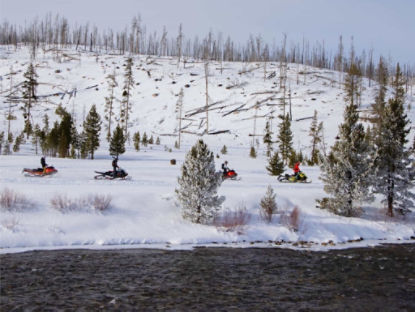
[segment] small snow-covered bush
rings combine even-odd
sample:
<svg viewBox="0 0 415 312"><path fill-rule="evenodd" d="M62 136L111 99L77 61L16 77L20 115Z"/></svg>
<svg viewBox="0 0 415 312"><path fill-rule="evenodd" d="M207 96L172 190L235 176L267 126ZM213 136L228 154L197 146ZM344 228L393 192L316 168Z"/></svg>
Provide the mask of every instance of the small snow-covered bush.
<svg viewBox="0 0 415 312"><path fill-rule="evenodd" d="M89 211L102 212L107 210L111 208L111 203L112 199L110 195L90 195L78 198L73 199L61 194L57 194L52 198L50 202L52 207L57 210L63 213L73 212L78 211Z"/></svg>
<svg viewBox="0 0 415 312"><path fill-rule="evenodd" d="M268 185L267 191L265 195L261 200L260 205L260 215L261 219L268 223L272 222L273 213L274 215L277 211L277 205L275 199L276 195L270 185Z"/></svg>
<svg viewBox="0 0 415 312"><path fill-rule="evenodd" d="M236 231L239 233L243 233L243 228L250 220L250 214L247 213L246 207L244 203L239 203L235 209L227 209L220 215L215 218L214 223L218 228L223 228L227 231Z"/></svg>
<svg viewBox="0 0 415 312"><path fill-rule="evenodd" d="M33 207L33 203L27 199L26 198L25 196L15 192L14 191L7 188L6 188L1 191L0 196L0 206L1 210L12 211L20 211L28 209Z"/></svg>
<svg viewBox="0 0 415 312"><path fill-rule="evenodd" d="M50 201L51 204L53 208L63 213L79 210L79 207L75 202L65 195L58 194L53 197Z"/></svg>
<svg viewBox="0 0 415 312"><path fill-rule="evenodd" d="M93 210L101 212L105 211L111 208L111 204L112 198L110 195L92 195L88 197L88 202L91 208L93 208Z"/></svg>

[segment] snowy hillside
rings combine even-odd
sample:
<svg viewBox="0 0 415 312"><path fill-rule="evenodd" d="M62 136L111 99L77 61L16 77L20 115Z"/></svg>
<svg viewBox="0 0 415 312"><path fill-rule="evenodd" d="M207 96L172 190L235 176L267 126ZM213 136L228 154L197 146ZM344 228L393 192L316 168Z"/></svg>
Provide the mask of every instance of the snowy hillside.
<svg viewBox="0 0 415 312"><path fill-rule="evenodd" d="M243 179L239 181L224 181L218 193L227 197L222 210L245 206L249 219L246 225L237 231L225 231L217 227L191 224L181 219L180 208L176 205L174 191L185 154L206 129L205 97L206 87L204 63L188 60L177 65L177 59L134 56L134 86L129 132L145 133L161 138L161 145L149 146L136 153L131 144L120 158L120 166L127 170L131 179L126 181L98 181L93 179L94 170L110 170L111 163L104 131L101 132L101 146L94 160L47 158L59 171L57 175L45 178L27 178L20 173L24 167L39 167L39 156L28 141L18 153L0 157L0 191L6 187L25 196L31 207L20 212L0 211L0 252L18 250L12 248L55 248L89 246L156 244L160 247L189 244L235 243L239 246L250 246L254 242L275 246L283 241L290 242L287 246L303 241L315 248L355 241L365 245L382 240L392 241L412 239L415 235L415 223L412 215L407 220L387 219L378 200L366 207L362 218L342 218L316 208L315 200L324 196L323 185L319 179L319 167L302 167L313 183L299 185L282 184L267 174L262 135L265 127L266 117L279 115L282 111L278 63L267 63L265 74L263 63L210 63L208 80L209 100L209 134L202 136L216 156L224 144L228 147L228 155L216 159L217 170L225 157ZM79 129L92 104L96 104L98 112L103 116L105 99L109 92L106 77L115 70L117 79L116 97L121 100L121 88L124 82L125 56L77 52L69 49L62 51L39 52L34 62L39 84L37 91L40 100L33 110L34 123L41 124L45 112L53 122L57 117L54 112L59 103L74 115ZM344 94L339 81L340 73L288 63L287 78L287 103L291 102L293 120L294 148L309 154L311 138L308 134L314 110L318 111L318 120L324 123L324 141L328 148L334 141L343 118ZM10 107L6 99L11 83L14 87L23 81L23 75L30 61L29 51L23 48L16 50L2 46L0 52L0 131L7 131L6 113ZM282 214L276 215L271 225L263 223L258 216L259 201L265 194L267 185L272 185L277 195L277 201L280 211L291 212L296 206L301 210L299 231L294 231L282 222ZM111 209L101 213L85 209L76 212L62 213L53 208L50 199L57 196L73 198L87 197L92 194L111 195ZM172 148L177 137L178 123L176 105L181 87L184 92L183 107L184 112L182 146L180 150ZM365 117L372 101L376 86L365 80L360 116ZM15 137L23 130L23 120L21 112L15 104L12 108L17 119L10 124ZM260 150L257 159L248 158L249 148L254 138L258 140ZM415 122L415 109L408 111L410 121ZM410 95L407 102L412 108L415 97ZM272 130L277 131L277 120L273 119ZM177 158L177 166L172 166L169 161ZM120 107L118 101L114 106L117 115Z"/></svg>

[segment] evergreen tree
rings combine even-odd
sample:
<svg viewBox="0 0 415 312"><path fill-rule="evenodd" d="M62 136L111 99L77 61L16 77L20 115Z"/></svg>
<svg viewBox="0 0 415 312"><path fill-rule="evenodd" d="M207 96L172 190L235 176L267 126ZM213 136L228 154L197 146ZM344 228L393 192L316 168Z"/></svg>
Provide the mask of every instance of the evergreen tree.
<svg viewBox="0 0 415 312"><path fill-rule="evenodd" d="M38 147L40 142L41 134L41 130L38 124L36 124L34 128L32 139L32 143L35 148L35 153L37 156L38 152Z"/></svg>
<svg viewBox="0 0 415 312"><path fill-rule="evenodd" d="M0 134L0 153L1 155L3 145L5 140L4 141L5 134L3 130Z"/></svg>
<svg viewBox="0 0 415 312"><path fill-rule="evenodd" d="M223 145L222 150L221 148L221 153L224 155L228 154L227 153L227 149L226 145Z"/></svg>
<svg viewBox="0 0 415 312"><path fill-rule="evenodd" d="M13 152L19 152L20 150L20 146L22 143L24 139L24 134L23 132L18 136L16 136L14 145L13 146Z"/></svg>
<svg viewBox="0 0 415 312"><path fill-rule="evenodd" d="M11 153L10 146L10 142L7 140L6 139L4 146L2 154L5 155L10 155Z"/></svg>
<svg viewBox="0 0 415 312"><path fill-rule="evenodd" d="M156 140L156 145L160 145L160 139L158 136Z"/></svg>
<svg viewBox="0 0 415 312"><path fill-rule="evenodd" d="M267 120L264 132L265 132L263 139L264 144L265 144L267 149L266 152L266 156L269 157L271 156L272 152L272 134L269 120Z"/></svg>
<svg viewBox="0 0 415 312"><path fill-rule="evenodd" d="M312 151L311 152L311 157L309 163L310 165L314 165L319 163L319 155L320 153L318 148L318 144L320 144L322 140L323 123L322 122L318 123L317 116L317 112L315 109L309 133L312 139L311 142Z"/></svg>
<svg viewBox="0 0 415 312"><path fill-rule="evenodd" d="M249 157L250 156L252 158L256 158L257 156L256 150L255 150L254 146L251 146L250 151Z"/></svg>
<svg viewBox="0 0 415 312"><path fill-rule="evenodd" d="M402 214L409 212L414 203L415 195L410 191L414 183L410 180L414 178L415 170L411 165L410 152L405 146L407 142L407 136L410 132L409 121L404 109L405 97L404 82L400 68L398 63L396 73L392 84L394 91L393 98L389 99L381 114L376 128L375 147L375 158L374 168L375 184L374 191L385 196L384 202L387 206L387 214L392 217L395 210Z"/></svg>
<svg viewBox="0 0 415 312"><path fill-rule="evenodd" d="M31 115L31 109L33 105L36 101L36 88L38 84L36 78L38 77L35 71L34 67L32 63L30 63L24 75L25 80L23 82L23 94L22 96L24 101L23 112L25 123L24 133L26 133L27 137L32 134Z"/></svg>
<svg viewBox="0 0 415 312"><path fill-rule="evenodd" d="M277 204L275 199L276 195L273 190L271 186L272 185L268 185L266 195L261 199L260 204L260 215L263 220L268 223L272 222L273 213L274 215L277 211Z"/></svg>
<svg viewBox="0 0 415 312"><path fill-rule="evenodd" d="M115 156L117 156L124 153L125 151L125 140L126 142L124 135L123 130L118 124L116 128L117 129L115 129L111 138L109 150L110 151L110 155Z"/></svg>
<svg viewBox="0 0 415 312"><path fill-rule="evenodd" d="M71 115L60 105L56 110L56 114L62 118L57 130L57 134L56 135L58 139L57 151L58 151L60 157L65 157L69 156L70 146L72 142L72 136L73 120Z"/></svg>
<svg viewBox="0 0 415 312"><path fill-rule="evenodd" d="M136 151L139 151L140 149L140 133L138 132L136 132L133 136L134 147Z"/></svg>
<svg viewBox="0 0 415 312"><path fill-rule="evenodd" d="M142 145L146 147L148 144L148 140L146 132L144 132L142 139Z"/></svg>
<svg viewBox="0 0 415 312"><path fill-rule="evenodd" d="M83 124L85 139L84 143L87 151L91 156L91 159L94 159L94 153L98 148L100 144L99 140L99 136L101 128L101 119L99 114L97 113L95 103L91 108Z"/></svg>
<svg viewBox="0 0 415 312"><path fill-rule="evenodd" d="M276 152L272 155L273 156L269 158L268 165L266 168L270 175L275 176L277 176L283 173L284 169L284 164L279 155L278 152Z"/></svg>
<svg viewBox="0 0 415 312"><path fill-rule="evenodd" d="M46 141L46 145L48 154L54 157L56 156L58 148L59 142L60 133L59 124L56 120L53 127L50 131L47 136Z"/></svg>
<svg viewBox="0 0 415 312"><path fill-rule="evenodd" d="M71 132L71 136L72 140L71 145L71 149L70 154L71 158L79 158L80 154L81 144L81 137L77 130L75 123L72 123Z"/></svg>
<svg viewBox="0 0 415 312"><path fill-rule="evenodd" d="M291 123L290 119L289 114L284 115L286 116L281 115L278 117L282 120L281 121L279 125L279 132L278 137L279 149L283 162L286 164L288 161L293 149L292 147L292 143L293 137L291 130Z"/></svg>
<svg viewBox="0 0 415 312"><path fill-rule="evenodd" d="M369 172L370 168L369 155L369 149L365 141L365 133L363 125L358 122L358 117L357 107L350 98L351 103L345 107L344 121L339 128L339 139L333 146L329 156L323 160L321 167L322 173L322 179L324 183L324 190L332 196L320 202L325 204L321 208L328 209L337 214L350 217L358 215L360 211L359 207L356 207L355 202L370 200L369 192L370 178Z"/></svg>
<svg viewBox="0 0 415 312"><path fill-rule="evenodd" d="M124 78L124 83L122 95L120 115L120 121L124 126L124 136L128 139L128 127L129 115L132 111L131 106L132 105L131 100L131 93L134 86L134 81L132 69L133 67L133 61L131 57L127 59L126 64Z"/></svg>
<svg viewBox="0 0 415 312"><path fill-rule="evenodd" d="M375 102L372 106L373 114L373 121L374 125L378 124L381 120L384 113L384 109L386 104L386 100L387 90L389 75L388 70L384 61L381 56L376 73L376 80L378 84L377 90L375 98Z"/></svg>
<svg viewBox="0 0 415 312"><path fill-rule="evenodd" d="M361 77L362 75L361 71L359 67L354 61L355 60L351 59L351 63L346 76L345 81L346 102L350 103L352 105L360 106L361 92L362 85L362 81Z"/></svg>
<svg viewBox="0 0 415 312"><path fill-rule="evenodd" d="M116 75L115 68L113 74L108 75L107 78L108 88L109 94L105 99L105 115L104 117L107 122L106 124L107 136L107 140L109 143L111 135L112 128L111 130L112 121L114 113L114 105L115 97L114 93L115 89L118 85L116 79Z"/></svg>
<svg viewBox="0 0 415 312"><path fill-rule="evenodd" d="M175 190L178 199L182 207L182 214L183 218L195 223L207 224L212 222L225 198L217 196L217 191L222 181L222 174L215 171L214 155L203 141L199 140L191 149L187 154L181 170L182 175L178 179L179 186Z"/></svg>
<svg viewBox="0 0 415 312"><path fill-rule="evenodd" d="M154 140L152 134L149 140L148 139L148 144L152 145L153 143L154 145Z"/></svg>

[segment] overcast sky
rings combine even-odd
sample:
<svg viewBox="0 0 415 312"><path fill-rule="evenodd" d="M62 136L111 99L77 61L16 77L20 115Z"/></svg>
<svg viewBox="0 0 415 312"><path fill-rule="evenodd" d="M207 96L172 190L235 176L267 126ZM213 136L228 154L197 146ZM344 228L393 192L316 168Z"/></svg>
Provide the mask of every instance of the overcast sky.
<svg viewBox="0 0 415 312"><path fill-rule="evenodd" d="M68 18L71 24L83 24L87 22L94 24L101 29L111 28L119 30L130 24L132 17L139 15L149 30L160 32L165 24L170 35L176 35L179 24L183 24L184 34L193 38L195 34L204 37L210 29L215 33L221 31L225 36L229 35L236 41L245 43L250 34L261 34L266 42L280 44L283 32L287 34L288 43L299 43L304 37L312 43L324 40L327 47L333 51L337 50L339 35L343 35L345 46L349 47L352 35L357 52L372 48L378 53L404 63L415 64L415 0L0 0L0 20L20 24L31 20L35 17L44 17L47 12L58 13Z"/></svg>

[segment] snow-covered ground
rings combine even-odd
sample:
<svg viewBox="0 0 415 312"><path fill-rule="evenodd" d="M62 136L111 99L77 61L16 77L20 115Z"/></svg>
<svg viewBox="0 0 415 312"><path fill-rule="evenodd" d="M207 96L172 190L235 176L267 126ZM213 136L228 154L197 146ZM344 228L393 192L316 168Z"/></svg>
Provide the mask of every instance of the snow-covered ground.
<svg viewBox="0 0 415 312"><path fill-rule="evenodd" d="M231 130L228 134L203 136L212 151L220 156L216 161L217 170L225 158L243 179L236 181L224 181L218 192L226 197L221 211L245 206L250 219L245 226L231 232L215 226L192 224L182 219L180 207L176 204L175 195L180 168L186 153L199 137L192 134L183 134L183 146L179 151L173 148L175 137L161 134L174 134L178 125L175 107L180 87L184 89L184 110L187 115L205 104L205 84L203 63L191 63L177 68L176 60L163 58L148 58L134 56L134 74L136 83L130 133L137 131L161 137L161 145L152 145L137 152L129 145L127 152L120 157L119 165L127 171L132 179L123 181L94 180L94 170L111 170L111 162L103 130L101 144L94 160L47 158L59 171L55 176L40 178L24 177L21 172L24 167L35 168L39 166L39 158L28 141L20 152L9 156L0 155L0 192L6 188L26 197L33 205L23 211L0 211L0 253L40 248L119 247L152 247L185 248L196 245L267 246L305 246L318 249L366 245L383 242L410 242L415 235L415 221L412 214L404 220L387 218L379 201L363 206L364 213L361 218L344 218L316 208L316 200L325 196L318 167L301 167L313 182L309 184L283 184L267 174L265 167L267 163L261 136L258 157L254 159L248 157L250 144L254 130L254 115L258 116L255 127L255 134L263 133L266 118L260 118L275 109L274 116L280 112L278 87L278 64L268 64L267 75L276 70L277 78L263 80L263 67L256 68L257 64L225 63L221 74L220 64L211 63L209 82L210 103L218 102L216 109L209 112L209 131ZM49 102L43 101L34 110L34 121L40 124L42 117L46 112L53 121L56 117L53 111L57 104L61 104L74 114L79 125L92 104L96 104L99 112L103 113L104 97L108 95L105 78L117 65L118 83L122 86L124 57L113 55L76 54L72 51L67 51L75 60L63 57L57 62L55 53L40 53L36 61L40 95L77 89L76 97L62 96L49 97ZM305 69L290 63L288 73L292 96L294 147L308 153L310 142L308 134L311 119L301 119L311 117L316 108L319 120L324 122L325 143L333 144L344 111L343 94L337 83L340 74L331 71L308 68L306 78L297 71ZM4 115L9 106L5 99L10 82L7 75L11 68L19 73L13 77L14 85L22 81L29 59L25 49L15 51L0 47L1 94L0 99L0 132L8 130ZM50 199L58 197L85 198L92 195L110 195L112 200L110 209L101 213L85 209L79 211L63 213L54 209ZM279 212L269 225L259 219L259 203L270 184L276 193ZM281 215L290 213L296 206L300 211L299 231L293 231L281 221ZM202 133L205 126L198 128L206 113L189 116L187 131ZM361 111L371 105L374 89L366 82ZM21 113L15 108L16 121L11 122L14 134L19 134L23 127ZM267 104L255 111L255 104L267 99ZM225 143L229 153L225 157L219 151ZM415 113L413 109L407 113L411 121L415 121ZM226 114L237 107L244 109L236 113ZM169 164L172 157L178 161L176 165ZM248 69L254 69L248 73L238 74Z"/></svg>

